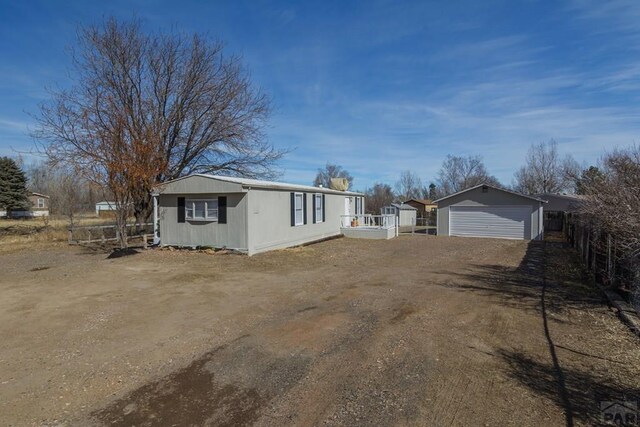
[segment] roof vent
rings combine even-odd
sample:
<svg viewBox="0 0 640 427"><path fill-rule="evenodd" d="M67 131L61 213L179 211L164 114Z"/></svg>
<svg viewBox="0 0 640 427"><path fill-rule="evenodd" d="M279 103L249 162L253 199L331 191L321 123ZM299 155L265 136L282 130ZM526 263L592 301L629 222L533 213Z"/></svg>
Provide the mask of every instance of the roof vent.
<svg viewBox="0 0 640 427"><path fill-rule="evenodd" d="M483 185L482 188L482 192L484 193L488 193L488 191L489 187L487 185Z"/></svg>

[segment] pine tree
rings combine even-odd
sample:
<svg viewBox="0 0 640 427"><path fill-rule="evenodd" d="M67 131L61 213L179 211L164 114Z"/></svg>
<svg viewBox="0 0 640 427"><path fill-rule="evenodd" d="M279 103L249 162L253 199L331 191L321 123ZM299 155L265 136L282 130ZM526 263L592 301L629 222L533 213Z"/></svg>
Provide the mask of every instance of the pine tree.
<svg viewBox="0 0 640 427"><path fill-rule="evenodd" d="M0 207L7 211L9 217L12 210L29 210L30 204L26 187L26 177L24 173L13 159L6 157L0 157Z"/></svg>

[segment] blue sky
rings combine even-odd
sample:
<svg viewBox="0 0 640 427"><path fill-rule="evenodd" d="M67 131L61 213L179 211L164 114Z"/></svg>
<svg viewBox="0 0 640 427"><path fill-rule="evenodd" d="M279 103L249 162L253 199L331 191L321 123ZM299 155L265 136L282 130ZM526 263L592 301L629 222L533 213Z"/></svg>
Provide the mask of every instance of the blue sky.
<svg viewBox="0 0 640 427"><path fill-rule="evenodd" d="M394 183L402 170L414 170L426 183L435 177L445 155L482 155L490 172L508 184L530 145L555 138L562 153L572 154L580 163L594 163L606 149L634 144L640 134L640 0L504 1L408 2L386 1L336 2L232 1L28 1L5 0L0 3L0 155L14 155L33 146L27 130L34 125L28 113L36 113L38 103L47 97L45 86L68 85L68 48L74 45L77 25L96 22L109 15L129 19L134 13L151 31L177 27L181 30L203 32L225 41L227 52L241 54L255 82L272 96L274 109L267 131L271 144L294 149L281 163L283 181L310 184L318 168L329 162L341 164L355 176L355 187L362 189L377 181Z"/></svg>

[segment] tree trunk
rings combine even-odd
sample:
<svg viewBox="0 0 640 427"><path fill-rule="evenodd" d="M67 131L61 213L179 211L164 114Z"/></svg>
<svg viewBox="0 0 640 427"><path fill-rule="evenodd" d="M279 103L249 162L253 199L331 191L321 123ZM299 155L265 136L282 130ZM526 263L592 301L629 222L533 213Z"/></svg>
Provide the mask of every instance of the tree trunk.
<svg viewBox="0 0 640 427"><path fill-rule="evenodd" d="M128 213L127 209L120 208L116 212L116 226L117 236L121 249L128 249L127 230L127 225Z"/></svg>
<svg viewBox="0 0 640 427"><path fill-rule="evenodd" d="M153 209L152 200L150 193L148 193L138 199L134 204L134 214L136 225L136 234L140 234L143 228L143 224L147 223Z"/></svg>

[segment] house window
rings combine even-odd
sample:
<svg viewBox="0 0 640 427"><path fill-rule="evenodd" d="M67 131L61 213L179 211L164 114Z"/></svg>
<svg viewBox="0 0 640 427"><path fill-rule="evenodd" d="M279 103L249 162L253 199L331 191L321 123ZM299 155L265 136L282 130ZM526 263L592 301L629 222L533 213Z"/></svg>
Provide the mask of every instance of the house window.
<svg viewBox="0 0 640 427"><path fill-rule="evenodd" d="M314 211L315 219L315 223L319 223L323 222L323 212L324 208L323 203L323 199L322 194L316 194L314 195L315 199L315 213Z"/></svg>
<svg viewBox="0 0 640 427"><path fill-rule="evenodd" d="M188 199L185 202L185 219L192 221L218 221L218 199L204 199L200 200Z"/></svg>
<svg viewBox="0 0 640 427"><path fill-rule="evenodd" d="M43 198L38 198L37 201L37 207L40 208L44 208L45 206L45 202Z"/></svg>
<svg viewBox="0 0 640 427"><path fill-rule="evenodd" d="M295 193L295 224L296 226L305 224L304 223L304 201L303 194L301 193Z"/></svg>

